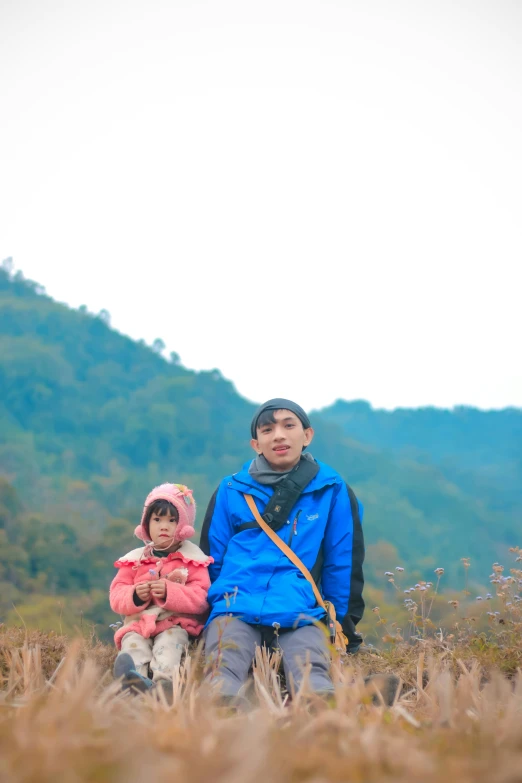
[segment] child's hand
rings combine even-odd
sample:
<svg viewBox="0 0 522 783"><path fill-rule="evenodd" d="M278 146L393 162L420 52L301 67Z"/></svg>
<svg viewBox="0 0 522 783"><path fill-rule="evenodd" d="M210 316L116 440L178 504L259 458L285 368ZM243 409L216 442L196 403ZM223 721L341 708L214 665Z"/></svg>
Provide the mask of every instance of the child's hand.
<svg viewBox="0 0 522 783"><path fill-rule="evenodd" d="M150 597L151 588L150 590L151 582L142 582L137 584L135 588L135 592L139 599L145 602L149 600L151 596Z"/></svg>
<svg viewBox="0 0 522 783"><path fill-rule="evenodd" d="M150 582L149 582L151 594L153 598L164 599L166 596L166 583L165 579L162 579Z"/></svg>

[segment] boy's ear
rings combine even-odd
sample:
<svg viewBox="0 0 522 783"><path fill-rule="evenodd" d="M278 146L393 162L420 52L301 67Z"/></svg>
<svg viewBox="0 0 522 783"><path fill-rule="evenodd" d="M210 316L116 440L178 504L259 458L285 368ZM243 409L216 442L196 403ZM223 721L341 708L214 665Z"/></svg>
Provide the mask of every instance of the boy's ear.
<svg viewBox="0 0 522 783"><path fill-rule="evenodd" d="M305 444L304 444L306 447L310 445L314 436L314 431L312 427L311 427L304 429L305 437Z"/></svg>
<svg viewBox="0 0 522 783"><path fill-rule="evenodd" d="M250 444L253 450L259 455L261 455L262 451L260 450L259 443L257 439L252 438L250 442Z"/></svg>

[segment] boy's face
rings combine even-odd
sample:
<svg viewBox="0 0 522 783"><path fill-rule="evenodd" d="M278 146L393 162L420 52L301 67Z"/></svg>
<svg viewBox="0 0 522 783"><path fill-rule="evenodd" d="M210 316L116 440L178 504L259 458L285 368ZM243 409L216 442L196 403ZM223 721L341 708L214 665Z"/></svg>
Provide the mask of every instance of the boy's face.
<svg viewBox="0 0 522 783"><path fill-rule="evenodd" d="M168 514L160 516L160 515L153 513L150 519L149 526L149 535L154 545L160 548L165 548L173 538L178 522L177 518Z"/></svg>
<svg viewBox="0 0 522 783"><path fill-rule="evenodd" d="M279 410L272 413L276 423L267 423L257 429L257 438L251 440L251 446L258 454L262 454L275 471L288 471L299 462L304 447L309 445L312 440L314 433L312 428L304 429L302 423L298 417L289 410Z"/></svg>

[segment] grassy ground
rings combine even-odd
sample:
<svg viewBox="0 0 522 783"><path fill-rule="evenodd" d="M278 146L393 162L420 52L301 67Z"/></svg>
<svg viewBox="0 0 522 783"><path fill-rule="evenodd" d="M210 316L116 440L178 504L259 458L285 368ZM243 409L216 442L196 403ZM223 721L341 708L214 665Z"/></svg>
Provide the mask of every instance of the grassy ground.
<svg viewBox="0 0 522 783"><path fill-rule="evenodd" d="M323 781L440 781L517 783L522 778L522 652L520 627L514 622L507 629L500 626L488 637L478 635L447 641L443 636L422 642L397 644L387 650L346 658L335 670L336 702L327 704L302 692L286 702L279 692L276 672L267 657L259 656L254 676L255 702L249 713L237 714L213 703L207 689L201 686L197 652L193 653L180 675L172 705L151 696L130 697L120 693L110 674L114 650L91 639L71 641L62 636L0 626L0 780L30 783L97 781L209 781L220 783ZM366 674L392 671L402 679L402 689L393 706L387 708L375 693L374 686L364 684Z"/></svg>

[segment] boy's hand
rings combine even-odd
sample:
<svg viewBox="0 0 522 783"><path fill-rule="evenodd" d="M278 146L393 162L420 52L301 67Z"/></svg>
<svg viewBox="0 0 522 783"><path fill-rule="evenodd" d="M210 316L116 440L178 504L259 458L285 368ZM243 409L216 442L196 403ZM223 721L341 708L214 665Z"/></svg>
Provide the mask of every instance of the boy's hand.
<svg viewBox="0 0 522 783"><path fill-rule="evenodd" d="M151 588L150 590L151 582L143 582L138 584L137 584L135 588L135 592L139 599L145 602L150 599Z"/></svg>
<svg viewBox="0 0 522 783"><path fill-rule="evenodd" d="M151 594L153 598L164 599L166 595L166 583L165 579L160 579L149 583L150 587Z"/></svg>

